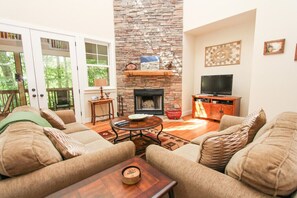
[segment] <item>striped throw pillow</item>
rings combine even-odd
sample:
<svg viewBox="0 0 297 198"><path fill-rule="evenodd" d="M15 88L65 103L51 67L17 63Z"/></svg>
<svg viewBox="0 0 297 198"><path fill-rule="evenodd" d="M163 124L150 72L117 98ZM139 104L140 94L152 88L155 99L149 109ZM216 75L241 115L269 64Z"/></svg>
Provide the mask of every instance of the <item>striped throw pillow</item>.
<svg viewBox="0 0 297 198"><path fill-rule="evenodd" d="M62 131L56 128L44 127L44 132L49 139L50 139L53 144L63 157L65 159L67 159L75 157L83 154L86 153L85 145L79 142L66 134Z"/></svg>
<svg viewBox="0 0 297 198"><path fill-rule="evenodd" d="M248 142L246 143L249 143L253 141L254 137L258 131L266 122L266 115L263 109L261 108L256 111L248 115L244 120L241 125L241 128L243 132L244 130L248 132Z"/></svg>
<svg viewBox="0 0 297 198"><path fill-rule="evenodd" d="M248 136L247 131L242 131L240 125L236 125L228 128L222 131L218 132L211 132L207 133L201 141L199 149L200 153L200 158L199 156L198 162L208 167L219 171L223 171L231 158L234 154L245 146L247 142Z"/></svg>

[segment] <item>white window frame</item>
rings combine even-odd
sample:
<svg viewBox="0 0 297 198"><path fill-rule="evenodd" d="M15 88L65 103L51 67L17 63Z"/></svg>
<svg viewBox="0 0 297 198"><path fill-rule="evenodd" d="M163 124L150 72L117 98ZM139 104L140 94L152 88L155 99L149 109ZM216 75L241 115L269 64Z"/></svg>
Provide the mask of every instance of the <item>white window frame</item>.
<svg viewBox="0 0 297 198"><path fill-rule="evenodd" d="M105 56L105 55L97 53L98 47L97 49L97 45L105 46L107 49L107 56L106 54L108 63L107 65L93 64L89 64L86 62L87 67L87 71L89 67L95 67L104 68L108 68L108 78L110 82L110 76L109 72L110 74L109 68L110 70L110 58L109 51L110 53L110 48L108 43L103 43L98 41L96 42L90 41L86 39L85 38L85 43L87 43L91 44L96 45L96 52L95 54L93 53L89 53L85 52L86 56L87 54L91 55L96 55L96 56L98 55ZM109 81L108 83L110 83Z"/></svg>
<svg viewBox="0 0 297 198"><path fill-rule="evenodd" d="M108 60L108 66L106 65L99 65L97 66L103 67L108 67L109 69L109 85L102 88L105 90L112 90L116 89L116 72L115 61L114 42L112 41L101 39L96 38L92 38L88 36L78 36L76 40L77 40L77 49L79 49L78 56L80 60L78 61L80 66L78 67L80 71L79 71L82 76L83 74L83 81L82 83L83 87L82 87L85 92L99 91L99 87L89 87L88 82L88 73L87 68L88 70L88 65L86 59L86 53L85 42L89 43L102 45L107 46ZM96 65L89 64L91 65L89 66L96 66Z"/></svg>

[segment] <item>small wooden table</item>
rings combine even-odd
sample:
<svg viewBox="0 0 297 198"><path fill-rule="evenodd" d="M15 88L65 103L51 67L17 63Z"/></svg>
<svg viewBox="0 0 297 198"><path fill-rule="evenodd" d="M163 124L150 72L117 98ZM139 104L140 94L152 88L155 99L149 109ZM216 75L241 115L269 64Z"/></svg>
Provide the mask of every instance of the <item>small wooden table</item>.
<svg viewBox="0 0 297 198"><path fill-rule="evenodd" d="M114 132L116 136L113 143L117 143L119 141L129 138L132 140L132 137L136 136L140 136L140 137L144 136L149 138L161 145L161 141L159 140L159 136L163 129L162 119L156 116L150 116L144 119L140 120L129 120L128 116L124 116L126 117L121 117L113 119L110 122L111 127ZM158 133L156 139L151 137L144 134L143 133L144 130L146 130L158 127L159 125L161 128ZM130 131L130 135L121 139L118 139L118 132L119 130L123 130ZM127 124L119 126L115 124L119 121L123 121L121 120L125 120L129 121ZM137 134L132 134L132 132L136 132ZM138 130L139 132L138 134L137 132Z"/></svg>
<svg viewBox="0 0 297 198"><path fill-rule="evenodd" d="M87 101L91 104L91 123L92 121L93 125L95 125L96 119L96 117L100 117L108 115L110 120L112 115L112 118L114 118L114 114L113 99L100 99L102 100L98 99L100 100L91 100ZM104 104L108 104L108 110L109 110L108 114L100 115L96 115L95 109L96 105L102 105Z"/></svg>
<svg viewBox="0 0 297 198"><path fill-rule="evenodd" d="M144 198L149 197L160 197L167 193L169 194L169 197L174 197L173 187L178 183L165 175L142 159L137 157L134 157L110 168L105 170L90 177L72 185L67 187L48 196L52 198L57 197L61 198L64 197L80 198L81 197L87 198L94 197L107 197L114 198L131 197L129 198L138 197ZM121 178L122 169L126 167L131 165L140 167L141 173L141 179L138 183L133 185L129 185L122 183Z"/></svg>

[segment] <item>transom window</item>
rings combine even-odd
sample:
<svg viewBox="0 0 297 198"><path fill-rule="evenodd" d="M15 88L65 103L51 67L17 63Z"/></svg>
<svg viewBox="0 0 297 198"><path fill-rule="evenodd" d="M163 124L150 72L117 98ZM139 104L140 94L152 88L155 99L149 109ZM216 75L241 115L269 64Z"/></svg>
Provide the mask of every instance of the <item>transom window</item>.
<svg viewBox="0 0 297 198"><path fill-rule="evenodd" d="M106 86L110 85L109 74L110 65L109 56L109 48L107 44L100 44L92 42L85 42L86 54L87 71L88 75L88 86L91 87L97 86L95 82L96 82L97 79L106 79Z"/></svg>

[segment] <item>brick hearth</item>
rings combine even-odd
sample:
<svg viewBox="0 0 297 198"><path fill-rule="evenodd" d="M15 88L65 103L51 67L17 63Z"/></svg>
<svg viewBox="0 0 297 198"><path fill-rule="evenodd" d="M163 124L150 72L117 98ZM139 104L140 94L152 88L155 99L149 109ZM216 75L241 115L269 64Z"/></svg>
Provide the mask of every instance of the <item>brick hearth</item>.
<svg viewBox="0 0 297 198"><path fill-rule="evenodd" d="M117 83L118 95L122 95L124 99L124 113L129 114L134 113L134 104L133 89L155 89L164 88L164 110L172 109L175 103L181 105L182 85L182 40L183 0L170 0L166 1L156 0L114 0L115 39L116 53ZM174 76L128 76L124 75L124 67L130 62L135 63L140 70L140 56L149 56L154 55L161 57L160 69L164 69L165 64L172 61Z"/></svg>

